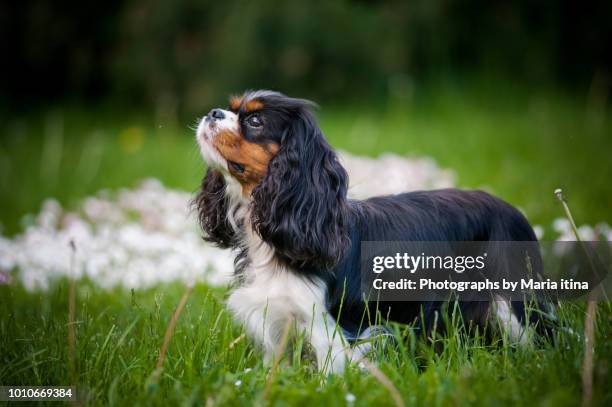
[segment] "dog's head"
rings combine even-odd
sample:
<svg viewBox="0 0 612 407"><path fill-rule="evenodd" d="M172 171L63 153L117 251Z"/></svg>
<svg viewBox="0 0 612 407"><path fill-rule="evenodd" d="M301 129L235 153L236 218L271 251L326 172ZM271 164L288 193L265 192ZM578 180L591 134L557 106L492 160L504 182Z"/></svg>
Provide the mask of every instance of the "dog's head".
<svg viewBox="0 0 612 407"><path fill-rule="evenodd" d="M198 124L197 139L203 156L209 167L208 171L218 175L205 177L202 191L211 191L210 186L206 185L206 178L214 179L218 187L215 193L225 195L225 200L217 203L217 213L202 220L202 209L200 209L200 219L206 232L211 236L210 229L218 230L218 221L224 221L232 205L230 201L240 199L249 207L250 219L247 220L264 241L274 246L278 259L295 267L330 268L339 261L348 243L346 194L348 178L335 153L322 134L312 113L313 103L307 100L288 97L280 93L268 91L254 91L231 99L228 109L213 108ZM238 184L240 197L231 197L227 185L219 186L220 175L228 183Z"/></svg>

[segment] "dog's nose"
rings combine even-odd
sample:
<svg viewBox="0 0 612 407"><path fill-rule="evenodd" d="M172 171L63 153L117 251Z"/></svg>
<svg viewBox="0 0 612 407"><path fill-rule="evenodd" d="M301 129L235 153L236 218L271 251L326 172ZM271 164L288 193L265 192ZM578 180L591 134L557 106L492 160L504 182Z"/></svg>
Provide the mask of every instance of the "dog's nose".
<svg viewBox="0 0 612 407"><path fill-rule="evenodd" d="M212 120L221 120L225 118L225 116L222 110L220 109L213 109L208 113L207 117Z"/></svg>

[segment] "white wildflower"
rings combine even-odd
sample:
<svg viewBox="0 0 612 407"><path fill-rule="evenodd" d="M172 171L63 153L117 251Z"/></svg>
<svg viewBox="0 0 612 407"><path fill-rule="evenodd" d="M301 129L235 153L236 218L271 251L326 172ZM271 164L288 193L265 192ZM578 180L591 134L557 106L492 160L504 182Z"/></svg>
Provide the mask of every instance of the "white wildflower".
<svg viewBox="0 0 612 407"><path fill-rule="evenodd" d="M535 234L538 240L541 240L544 235L544 230L542 226L540 225L534 225L533 228Z"/></svg>

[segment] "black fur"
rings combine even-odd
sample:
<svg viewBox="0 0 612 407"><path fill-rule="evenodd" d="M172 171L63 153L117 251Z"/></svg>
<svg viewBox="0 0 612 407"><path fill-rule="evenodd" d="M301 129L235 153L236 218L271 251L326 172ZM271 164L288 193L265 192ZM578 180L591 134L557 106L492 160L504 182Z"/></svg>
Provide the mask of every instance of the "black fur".
<svg viewBox="0 0 612 407"><path fill-rule="evenodd" d="M351 250L334 268L333 278L328 279L328 306L331 312L345 330L356 336L368 326L368 322L364 322L365 306L361 293L361 277L360 273L361 241L537 241L536 237L529 223L521 213L509 204L482 191L465 191L454 189L432 191L420 191L390 196L372 198L364 201L350 201L350 230ZM370 314L375 315L376 310L384 317L397 322L408 323L417 322L417 326L430 330L436 320L436 312L440 323L447 304L438 301L424 302L405 302L370 302ZM459 309L464 320L481 328L487 325L488 302L480 301L459 302ZM511 302L518 321L524 322L526 313L522 302ZM540 253L536 249L531 254L536 272L541 269ZM530 323L539 324L539 313L531 313ZM545 308L543 304L533 304ZM435 328L441 330L443 325Z"/></svg>
<svg viewBox="0 0 612 407"><path fill-rule="evenodd" d="M325 139L310 110L313 104L307 101L287 97L278 93L266 93L258 97L264 105L263 116L267 131L252 135L245 133L244 137L278 144L281 148L269 164L267 174L252 191L251 212L253 229L274 249L277 260L308 278L318 277L328 285L328 310L351 336L357 336L369 323L362 321L367 306L361 297L360 264L360 243L364 241L537 241L533 230L523 215L509 204L484 192L449 189L434 191L423 191L373 198L363 201L350 201L347 197L348 178L334 151ZM222 247L237 247L239 242L227 220L227 203L223 178L220 173L209 169L196 200L200 222L208 240ZM435 314L445 309L443 302L388 302L375 304L376 309L385 317L397 322L410 323L420 319L423 326L430 328ZM463 302L460 306L464 320L485 326L490 306L488 302ZM515 315L522 321L525 314L522 303L513 303ZM242 269L248 256L243 247L238 263ZM537 270L542 262L538 253L533 253Z"/></svg>
<svg viewBox="0 0 612 407"><path fill-rule="evenodd" d="M302 104L289 111L289 126L283 131L280 141L280 150L269 164L267 174L258 186L252 191L252 221L255 230L261 235L262 239L274 247L279 260L306 273L333 268L340 257L342 258L349 244L347 224L348 207L346 199L348 177L344 169L340 164L336 155L323 136L310 112Z"/></svg>
<svg viewBox="0 0 612 407"><path fill-rule="evenodd" d="M229 223L227 215L228 211L228 199L226 193L226 184L224 179L222 173L217 170L209 168L201 184L200 190L192 203L197 211L200 225L205 233L204 240L213 243L219 247L224 248L234 247L236 243L236 235L232 227Z"/></svg>

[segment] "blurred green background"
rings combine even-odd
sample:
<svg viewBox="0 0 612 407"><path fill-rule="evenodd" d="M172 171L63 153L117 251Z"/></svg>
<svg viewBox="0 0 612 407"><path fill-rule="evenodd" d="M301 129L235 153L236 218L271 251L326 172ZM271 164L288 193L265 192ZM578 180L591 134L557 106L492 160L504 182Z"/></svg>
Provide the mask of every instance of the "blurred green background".
<svg viewBox="0 0 612 407"><path fill-rule="evenodd" d="M23 215L37 211L44 197L55 197L69 207L98 189L131 186L139 179L154 176L172 187L195 191L204 170L191 129L198 118L212 107L226 104L227 97L249 88L270 88L319 102L321 127L335 148L372 157L387 151L403 155L427 155L457 172L459 187L486 188L523 209L531 221L548 227L554 218L562 215L552 191L563 186L579 223L611 222L612 130L609 99L612 65L611 2L523 1L310 1L213 2L189 0L111 1L88 4L80 2L27 0L0 4L1 69L0 82L0 229L5 234L17 233L24 225Z"/></svg>

